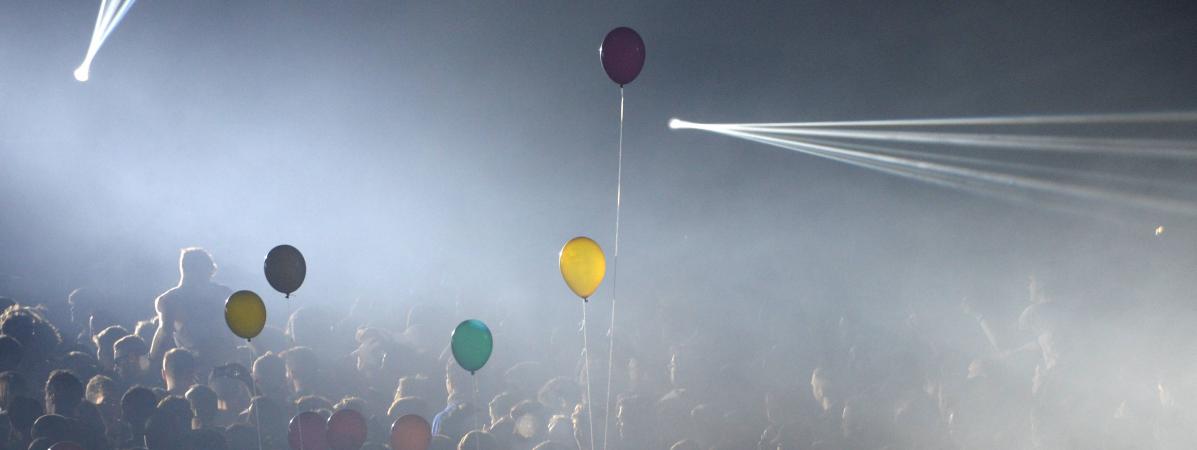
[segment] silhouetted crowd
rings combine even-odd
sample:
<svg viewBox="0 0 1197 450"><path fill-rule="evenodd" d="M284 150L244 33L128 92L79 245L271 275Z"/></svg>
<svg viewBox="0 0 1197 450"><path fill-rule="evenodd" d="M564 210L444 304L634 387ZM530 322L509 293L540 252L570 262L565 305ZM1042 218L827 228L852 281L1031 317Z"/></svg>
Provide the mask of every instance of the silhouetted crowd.
<svg viewBox="0 0 1197 450"><path fill-rule="evenodd" d="M994 321L969 306L936 319L911 314L903 323L879 326L853 312L764 318L756 329L708 331L669 321L620 329L612 349L597 331L589 356L580 350L577 322L541 333L520 329L517 321L495 323L497 357L474 376L457 367L446 348L454 319L432 304L411 305L400 320L377 321L358 310L339 317L317 307L295 308L283 327L269 327L249 343L235 338L224 325L223 304L231 289L212 282L216 267L209 253L194 247L181 251L179 284L154 300L155 312L134 323L114 323L101 295L83 288L69 294L69 314L52 314L46 307L4 298L0 323L0 449L44 450L68 440L86 449L211 450L288 449L288 422L300 412L313 411L326 417L348 407L368 417L369 437L363 449L386 449L392 421L416 413L433 425L432 449L558 450L942 449L1197 449L1197 427L1184 408L1192 404L1185 372L1157 370L1148 359L1112 364L1099 356L1104 345L1068 305L1054 300L1032 281L1025 308L1016 320ZM965 332L938 336L925 325L928 320L952 321ZM763 348L739 348L734 344L751 336L772 340ZM503 349L538 348L530 353Z"/></svg>

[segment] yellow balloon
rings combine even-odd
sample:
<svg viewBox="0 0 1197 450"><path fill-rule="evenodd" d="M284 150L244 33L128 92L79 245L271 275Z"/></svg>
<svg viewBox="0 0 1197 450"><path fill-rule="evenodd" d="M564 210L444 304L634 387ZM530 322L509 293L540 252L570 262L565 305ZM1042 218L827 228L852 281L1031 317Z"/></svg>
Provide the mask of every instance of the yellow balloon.
<svg viewBox="0 0 1197 450"><path fill-rule="evenodd" d="M575 237L566 243L562 248L559 254L559 265L561 273L566 283L574 293L585 300L594 293L604 279L606 265L605 256L599 245L589 237Z"/></svg>
<svg viewBox="0 0 1197 450"><path fill-rule="evenodd" d="M257 336L263 330L266 320L266 308L261 298L254 292L247 290L242 290L234 293L226 300L225 309L225 320L230 330L236 335L247 340Z"/></svg>

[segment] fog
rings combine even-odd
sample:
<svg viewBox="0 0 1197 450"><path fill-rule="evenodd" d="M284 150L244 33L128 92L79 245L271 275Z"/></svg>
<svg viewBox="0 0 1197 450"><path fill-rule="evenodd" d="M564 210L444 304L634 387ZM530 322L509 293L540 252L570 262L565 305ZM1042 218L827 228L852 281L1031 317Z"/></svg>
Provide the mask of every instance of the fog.
<svg viewBox="0 0 1197 450"><path fill-rule="evenodd" d="M1157 389L1178 397L1197 395L1191 389L1197 222L1189 215L1123 203L1042 198L1012 203L724 136L667 129L670 118L733 123L1192 110L1197 105L1196 10L1192 5L1035 1L880 4L873 2L457 2L138 2L101 50L85 84L70 75L85 52L97 4L72 1L0 4L0 295L61 310L73 288L103 291L106 307L126 325L153 316L153 298L178 282L179 248L203 246L219 266L215 282L264 295L271 325L281 327L292 309L309 305L341 318L358 301L369 324L402 333L410 305L444 308L446 325L477 316L496 328L496 361L548 360L579 352L580 339L548 340L578 329L583 306L559 278L556 253L569 237L589 235L608 251L608 278L589 303L591 343L605 357L613 271L618 268L617 358L638 358L663 378L672 345L683 347L700 378L723 381L715 391L743 392L746 417L763 415L763 393L792 388L809 398L811 370L820 365L846 374L868 357L873 371L890 372L916 347L927 380L965 379L971 360L1015 361L994 356L1036 340L1037 328L1018 321L1031 301L1030 277L1053 303L1050 326L1091 375L1062 382L1102 409L1085 414L1112 420L1126 400L1150 404ZM619 91L600 68L596 50L605 32L622 24L638 29L648 46L642 75L626 88L620 252L613 267ZM1167 185L1197 188L1197 163L1087 154L1075 167L1147 180L1135 194L1155 196ZM308 281L289 301L271 291L260 272L266 251L282 242L298 247L307 258ZM1101 130L1121 137L1194 139L1191 127L1141 124ZM1085 422L1075 434L1133 436L1105 423ZM1072 165L1074 160L1010 153L1002 161ZM1017 360L1004 369L1028 386L1035 364ZM598 358L593 395L603 400L606 360ZM973 313L984 315L1000 342L989 344ZM550 369L570 376L569 365Z"/></svg>

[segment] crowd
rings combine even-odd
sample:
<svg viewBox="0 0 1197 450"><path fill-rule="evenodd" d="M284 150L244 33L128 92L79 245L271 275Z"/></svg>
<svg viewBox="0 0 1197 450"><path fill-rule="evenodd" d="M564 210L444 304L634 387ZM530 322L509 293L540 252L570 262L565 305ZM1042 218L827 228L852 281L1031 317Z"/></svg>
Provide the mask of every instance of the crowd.
<svg viewBox="0 0 1197 450"><path fill-rule="evenodd" d="M1192 404L1183 371L1159 371L1146 359L1110 363L1095 347L1092 328L1032 281L1022 314L1012 323L989 319L966 304L949 321L965 324L963 334L945 337L926 331L929 318L911 314L900 324L881 327L850 311L765 318L756 330L701 330L662 320L659 327L627 327L615 339L609 380L606 339L593 336L590 356L572 343L577 331L572 325L539 334L495 323L497 347L537 347L538 352L496 351L496 358L474 377L456 366L446 350L452 320L428 305L412 305L399 325L384 325L352 313L342 317L309 306L293 310L284 327L270 327L249 343L234 338L223 323L222 304L232 291L212 281L217 268L208 252L194 248L181 251L179 284L154 300L155 312L134 323L115 323L101 295L79 288L68 297L69 314L52 315L46 307L5 299L0 310L0 449L44 450L67 440L87 449L210 450L288 449L288 421L300 412L313 411L326 417L341 409L354 409L369 419L367 450L386 449L391 422L401 416L415 413L433 425L432 449L578 450L1051 449L1176 449L1197 447L1197 430L1187 410ZM726 345L752 333L772 340L759 350Z"/></svg>

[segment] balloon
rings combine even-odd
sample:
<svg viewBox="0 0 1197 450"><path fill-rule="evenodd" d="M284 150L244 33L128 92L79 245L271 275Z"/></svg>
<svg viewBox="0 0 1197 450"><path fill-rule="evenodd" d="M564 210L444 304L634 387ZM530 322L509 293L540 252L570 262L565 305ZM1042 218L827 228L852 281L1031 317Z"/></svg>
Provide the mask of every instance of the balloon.
<svg viewBox="0 0 1197 450"><path fill-rule="evenodd" d="M287 298L301 286L306 276L306 263L304 257L295 247L288 245L279 245L270 250L266 257L264 264L264 270L267 281L276 290L285 294Z"/></svg>
<svg viewBox="0 0 1197 450"><path fill-rule="evenodd" d="M391 430L390 444L391 450L427 450L431 442L431 426L427 421L418 415L408 414L397 419L392 425Z"/></svg>
<svg viewBox="0 0 1197 450"><path fill-rule="evenodd" d="M312 411L306 411L293 417L290 422L288 436L289 447L293 450L328 450L328 445L326 437L326 423L322 416Z"/></svg>
<svg viewBox="0 0 1197 450"><path fill-rule="evenodd" d="M559 265L562 276L569 287L574 293L585 300L594 293L604 278L606 265L604 253L596 242L586 237L575 237L566 243L562 248L559 254Z"/></svg>
<svg viewBox="0 0 1197 450"><path fill-rule="evenodd" d="M483 322L473 319L462 321L451 334L451 349L454 357L461 367L473 374L485 365L493 351L493 338L490 330Z"/></svg>
<svg viewBox="0 0 1197 450"><path fill-rule="evenodd" d="M336 412L328 419L326 437L329 448L333 450L359 450L366 440L367 436L367 423L364 417L357 411L350 409L343 409Z"/></svg>
<svg viewBox="0 0 1197 450"><path fill-rule="evenodd" d="M266 308L261 298L254 292L247 290L243 290L233 293L225 302L225 320L230 330L236 335L242 338L251 339L257 336L264 327L266 319Z"/></svg>
<svg viewBox="0 0 1197 450"><path fill-rule="evenodd" d="M74 442L68 441L63 441L55 444L48 449L51 450L86 450L81 445Z"/></svg>
<svg viewBox="0 0 1197 450"><path fill-rule="evenodd" d="M646 58L645 44L639 34L631 28L625 27L618 27L609 32L604 39L600 49L600 59L603 67L610 79L621 87L632 82L638 76L642 69Z"/></svg>

